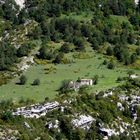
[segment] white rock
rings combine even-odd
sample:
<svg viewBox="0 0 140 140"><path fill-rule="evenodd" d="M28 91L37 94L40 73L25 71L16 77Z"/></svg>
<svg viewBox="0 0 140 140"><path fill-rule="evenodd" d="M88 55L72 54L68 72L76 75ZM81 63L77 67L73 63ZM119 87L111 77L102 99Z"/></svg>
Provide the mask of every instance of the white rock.
<svg viewBox="0 0 140 140"><path fill-rule="evenodd" d="M72 121L72 125L73 123L74 127L78 127L82 128L86 129L84 128L89 129L92 122L95 121L96 121L92 116L88 115L81 115L77 118L79 119L73 119Z"/></svg>
<svg viewBox="0 0 140 140"><path fill-rule="evenodd" d="M19 5L20 9L24 8L25 6L24 2L25 4L25 0L15 0L16 4Z"/></svg>
<svg viewBox="0 0 140 140"><path fill-rule="evenodd" d="M138 5L139 1L140 0L135 0L135 4Z"/></svg>

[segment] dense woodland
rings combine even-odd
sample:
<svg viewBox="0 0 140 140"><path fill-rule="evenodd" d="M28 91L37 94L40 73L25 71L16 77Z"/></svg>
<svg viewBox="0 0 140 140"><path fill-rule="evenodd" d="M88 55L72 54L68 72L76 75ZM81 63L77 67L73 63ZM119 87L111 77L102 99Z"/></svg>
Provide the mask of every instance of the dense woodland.
<svg viewBox="0 0 140 140"><path fill-rule="evenodd" d="M133 0L123 0L125 1L117 0L92 1L86 0L75 1L71 0L70 1L60 0L56 1L52 0L46 1L33 0L35 1L26 0L25 4L25 8L19 11L19 6L12 0L7 0L0 5L0 15L1 19L3 19L5 23L2 27L0 32L0 36L5 36L5 34L11 30L15 29L20 25L25 23L29 20L34 20L39 23L35 28L33 32L28 34L28 38L33 39L42 39L42 48L40 49L40 53L39 58L51 60L56 63L61 63L61 59L58 59L63 57L63 53L66 53L72 51L85 51L85 42L91 43L91 47L95 50L100 51L105 43L109 43L105 53L107 55L116 57L118 61L123 62L123 64L128 65L134 63L140 53L140 48L137 48L134 52L130 52L128 48L128 44L134 44L138 46L140 45L140 39L139 35L140 25L140 2L136 6ZM0 66L0 70L10 69L8 68L16 61L16 57L21 57L27 55L27 47L18 50L16 49L10 51L11 46L9 42L11 41L4 40L0 44L1 45ZM61 18L61 15L68 15L74 12L78 14L82 12L92 13L93 17L90 21L80 21L70 18ZM56 52L47 46L47 42L51 40L55 42L62 40L67 44L72 43L75 47L71 49L68 44L64 46ZM113 22L111 17L112 15L125 16L128 18L129 22ZM27 43L23 45L28 46ZM9 54L5 52L8 50ZM12 8L14 5L14 9ZM10 47L3 47L8 46Z"/></svg>

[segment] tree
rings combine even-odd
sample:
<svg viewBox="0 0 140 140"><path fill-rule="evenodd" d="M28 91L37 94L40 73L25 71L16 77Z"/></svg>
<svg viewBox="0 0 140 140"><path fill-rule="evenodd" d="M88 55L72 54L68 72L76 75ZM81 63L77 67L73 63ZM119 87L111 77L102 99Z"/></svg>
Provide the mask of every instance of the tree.
<svg viewBox="0 0 140 140"><path fill-rule="evenodd" d="M106 59L103 61L103 65L106 65L108 63Z"/></svg>
<svg viewBox="0 0 140 140"><path fill-rule="evenodd" d="M139 55L140 55L140 48L139 46L136 50L136 54Z"/></svg>
<svg viewBox="0 0 140 140"><path fill-rule="evenodd" d="M95 85L99 83L98 82L99 76L97 75L95 75L93 79L94 81L94 83Z"/></svg>
<svg viewBox="0 0 140 140"><path fill-rule="evenodd" d="M130 61L131 64L135 62L137 58L137 55L135 53L130 56L130 59L131 63Z"/></svg>
<svg viewBox="0 0 140 140"><path fill-rule="evenodd" d="M11 112L9 111L7 111L2 114L2 119L5 121L9 121L13 119L13 116Z"/></svg>
<svg viewBox="0 0 140 140"><path fill-rule="evenodd" d="M113 49L110 47L108 47L106 51L106 54L110 56L113 55Z"/></svg>
<svg viewBox="0 0 140 140"><path fill-rule="evenodd" d="M103 122L108 124L111 120L112 122L113 117L111 113L107 110L104 108L105 109L101 110L101 113L100 117Z"/></svg>
<svg viewBox="0 0 140 140"><path fill-rule="evenodd" d="M46 35L44 36L48 39L46 40L50 40L51 33L50 32L50 24L47 23L47 21L43 21L42 23L41 21L41 27L43 35Z"/></svg>
<svg viewBox="0 0 140 140"><path fill-rule="evenodd" d="M63 57L64 59L64 54L63 53L59 53L56 57L54 61L54 63L58 64L62 63Z"/></svg>
<svg viewBox="0 0 140 140"><path fill-rule="evenodd" d="M15 18L17 18L17 16L16 16L19 10L19 7L14 0L6 0L2 6L2 7L4 14L5 15L3 15L6 20L10 20L10 21L14 22Z"/></svg>
<svg viewBox="0 0 140 140"><path fill-rule="evenodd" d="M40 39L40 38L42 34L42 30L40 25L39 25L35 27L33 33L32 31L31 36L33 36L34 39Z"/></svg>
<svg viewBox="0 0 140 140"><path fill-rule="evenodd" d="M54 59L56 55L55 51L52 50L54 49L52 49L48 46L45 45L47 44L43 44L39 51L39 53L38 58L50 60Z"/></svg>
<svg viewBox="0 0 140 140"><path fill-rule="evenodd" d="M80 51L84 51L85 49L85 47L83 39L78 37L74 37L74 38L73 42L76 47L76 50Z"/></svg>
<svg viewBox="0 0 140 140"><path fill-rule="evenodd" d="M81 94L88 94L88 86L86 85L84 85L80 87L78 93Z"/></svg>
<svg viewBox="0 0 140 140"><path fill-rule="evenodd" d="M131 24L137 26L135 25L139 25L139 17L138 19L137 15L132 15L129 20L131 23Z"/></svg>
<svg viewBox="0 0 140 140"><path fill-rule="evenodd" d="M10 68L17 60L16 54L16 50L14 46L13 46L8 42L4 41L6 42L1 42L0 45L0 70L6 70Z"/></svg>
<svg viewBox="0 0 140 140"><path fill-rule="evenodd" d="M31 49L31 48L30 44L26 44L22 45L19 49L18 47L17 53L17 56L20 57L27 56L29 53Z"/></svg>
<svg viewBox="0 0 140 140"><path fill-rule="evenodd" d="M91 36L91 32L92 32L90 27L92 27L87 25L82 25L81 30L82 34L86 37L90 37Z"/></svg>
<svg viewBox="0 0 140 140"><path fill-rule="evenodd" d="M67 53L71 51L70 44L69 43L65 43L61 46L60 51L66 53Z"/></svg>
<svg viewBox="0 0 140 140"><path fill-rule="evenodd" d="M40 80L39 79L35 79L32 84L33 85L40 85Z"/></svg>
<svg viewBox="0 0 140 140"><path fill-rule="evenodd" d="M61 95L62 94L67 93L71 91L70 86L69 88L70 80L65 80L63 81L62 82L62 83L59 89Z"/></svg>
<svg viewBox="0 0 140 140"><path fill-rule="evenodd" d="M93 36L91 43L91 47L95 50L99 50L99 45L97 39L94 37Z"/></svg>
<svg viewBox="0 0 140 140"><path fill-rule="evenodd" d="M114 63L112 62L110 62L107 66L108 69L114 69L115 67Z"/></svg>
<svg viewBox="0 0 140 140"><path fill-rule="evenodd" d="M60 115L59 119L60 123L60 125L59 125L62 133L64 133L67 139L71 139L72 137L72 130L73 128L71 123L70 118L63 116L62 118Z"/></svg>
<svg viewBox="0 0 140 140"><path fill-rule="evenodd" d="M135 38L134 34L130 33L128 37L128 43L133 44L135 43Z"/></svg>
<svg viewBox="0 0 140 140"><path fill-rule="evenodd" d="M27 79L25 75L22 75L20 78L20 83L21 85L25 85L27 81Z"/></svg>
<svg viewBox="0 0 140 140"><path fill-rule="evenodd" d="M18 15L18 19L20 25L21 24L25 23L28 17L28 11L27 13L26 9L23 8L23 10L22 8Z"/></svg>

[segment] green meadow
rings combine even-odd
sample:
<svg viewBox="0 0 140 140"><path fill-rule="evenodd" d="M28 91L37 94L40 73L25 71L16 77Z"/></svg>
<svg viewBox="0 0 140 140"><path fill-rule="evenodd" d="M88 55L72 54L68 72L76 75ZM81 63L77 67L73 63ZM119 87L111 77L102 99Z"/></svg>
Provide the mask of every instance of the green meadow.
<svg viewBox="0 0 140 140"><path fill-rule="evenodd" d="M38 102L42 101L46 98L44 97L48 97L51 99L55 98L58 93L57 89L58 90L60 86L62 81L67 79L76 80L80 77L81 78L93 78L96 74L97 76L98 74L99 78L98 84L93 86L91 91L93 92L106 89L111 88L120 84L122 84L116 82L117 78L127 76L127 73L129 69L116 62L116 66L114 70L111 70L107 68L107 66L102 64L104 60L110 61L110 59L115 59L113 58L107 58L106 56L99 54L95 52L90 48L91 49L88 49L87 53L90 57L85 58L81 58L73 57L74 56L72 55L77 56L78 53L74 52L67 54L66 56L71 59L74 59L74 63L66 64L60 64L56 65L47 63L41 64L36 64L30 67L27 71L23 73L27 78L27 83L24 85L19 85L15 83L19 82L19 77L17 77L5 85L0 86L0 100L12 99L16 101L22 98L27 99L27 98L32 99L33 99ZM81 21L91 21L93 14L91 13L82 13L78 15L73 13L72 14L66 15L62 15L61 18L72 18ZM111 19L110 19L113 24L118 24L118 20L120 23L124 22L128 22L128 19L121 16L111 16ZM48 44L48 45L54 48L58 49L63 43L58 43L56 44L52 42ZM33 81L38 78L39 80L40 78L40 85L36 86L32 86ZM138 60L137 62L138 68L140 63ZM136 73L140 74L139 70L136 71Z"/></svg>
<svg viewBox="0 0 140 140"><path fill-rule="evenodd" d="M105 56L98 54L91 50L87 53L90 55L90 58L80 59L74 58L74 63L68 64L60 64L56 65L52 64L36 64L32 66L25 72L24 73L28 79L26 84L24 85L19 85L15 83L19 82L19 77L16 78L12 80L7 84L2 86L0 86L0 100L11 99L12 97L12 99L17 101L21 98L28 98L33 99L38 102L38 101L42 101L46 98L44 97L48 97L51 99L55 98L58 93L57 90L58 90L60 86L62 81L67 79L76 80L79 78L77 77L84 78L92 78L96 75L100 76L99 77L99 81L98 84L93 86L92 88L92 92L96 91L97 90L102 90L106 89L111 88L118 85L119 83L115 82L119 76L122 77L127 75L127 71L122 67L117 67L113 70L107 69L107 67L101 63L106 59ZM37 78L40 79L40 83L41 82L39 86L32 86L33 81ZM71 54L73 53L67 55L73 55Z"/></svg>

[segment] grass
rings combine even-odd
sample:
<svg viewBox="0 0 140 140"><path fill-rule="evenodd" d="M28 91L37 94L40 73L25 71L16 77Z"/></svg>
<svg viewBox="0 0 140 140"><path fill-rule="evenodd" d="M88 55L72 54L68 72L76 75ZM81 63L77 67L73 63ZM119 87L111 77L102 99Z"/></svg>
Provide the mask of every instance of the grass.
<svg viewBox="0 0 140 140"><path fill-rule="evenodd" d="M123 16L111 15L111 19L120 23L121 23L125 22L130 23L128 20L129 19L125 16Z"/></svg>
<svg viewBox="0 0 140 140"><path fill-rule="evenodd" d="M89 50L88 54L89 53L92 57L87 59L75 59L75 63L69 64L62 64L56 65L50 64L40 65L36 65L32 66L24 73L28 79L26 85L17 85L16 83L18 82L19 78L14 79L7 84L0 87L0 100L10 99L11 98L16 101L22 98L20 97L33 99L37 101L42 101L46 98L44 97L48 97L51 99L55 98L57 94L57 90L60 86L62 81L67 79L76 80L78 77L83 78L91 78L95 76L93 75L99 75L99 83L92 88L92 92L99 90L107 89L118 85L118 83L116 83L116 79L120 76L125 76L127 71L123 68L117 68L114 70L110 70L105 67L107 66L102 65L103 60L104 62L104 57L101 55ZM35 78L36 79L40 79L41 83L39 86L33 86L31 85ZM47 72L49 68L54 69L49 71L51 72Z"/></svg>
<svg viewBox="0 0 140 140"><path fill-rule="evenodd" d="M62 18L69 18L74 19L79 21L83 21L90 22L93 17L93 13L91 12L83 12L78 14L76 13L72 13L68 15L66 15L62 14L61 17Z"/></svg>

